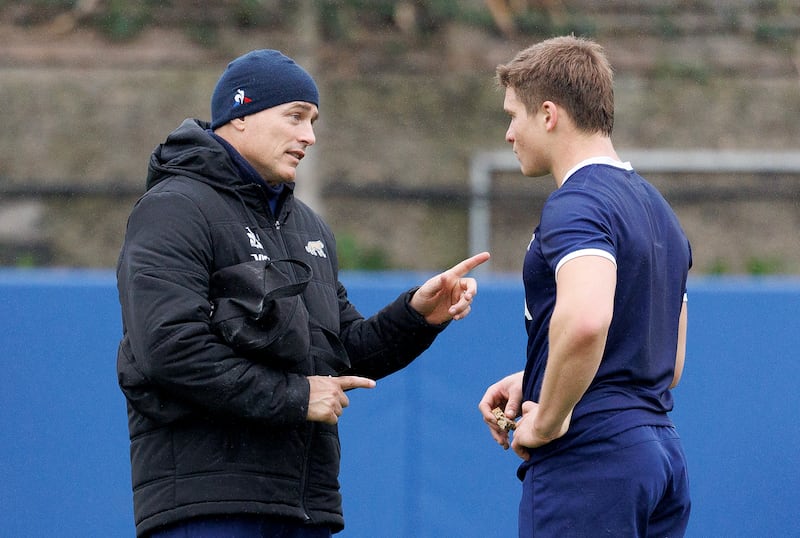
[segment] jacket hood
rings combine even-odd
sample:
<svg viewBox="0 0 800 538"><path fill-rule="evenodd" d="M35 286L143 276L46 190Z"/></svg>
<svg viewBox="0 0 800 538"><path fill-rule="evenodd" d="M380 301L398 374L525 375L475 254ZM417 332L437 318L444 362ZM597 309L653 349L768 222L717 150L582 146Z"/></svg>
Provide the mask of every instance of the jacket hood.
<svg viewBox="0 0 800 538"><path fill-rule="evenodd" d="M171 175L180 175L193 178L223 188L235 188L243 183L232 160L224 147L207 132L210 127L209 123L200 120L186 119L178 128L171 133L163 143L156 147L150 157L146 185L147 191Z"/></svg>

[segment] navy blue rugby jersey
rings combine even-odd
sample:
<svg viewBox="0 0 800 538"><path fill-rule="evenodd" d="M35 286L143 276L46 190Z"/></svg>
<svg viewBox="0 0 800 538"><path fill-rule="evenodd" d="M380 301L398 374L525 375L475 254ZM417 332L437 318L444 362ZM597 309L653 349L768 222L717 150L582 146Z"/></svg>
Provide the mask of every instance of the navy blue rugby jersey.
<svg viewBox="0 0 800 538"><path fill-rule="evenodd" d="M545 447L547 452L575 441L591 429L591 435L608 435L638 424L671 424L666 414L674 405L669 389L674 373L679 317L686 290L687 273L691 265L690 245L672 209L660 193L632 169L631 165L604 157L583 161L569 173L562 185L548 197L525 256L523 271L526 327L528 335L527 360L523 387L525 400L538 401L548 354L548 330L556 294L556 273L562 264L581 255L602 255L616 264L617 278L614 312L606 347L597 376L574 411L570 430L564 438Z"/></svg>

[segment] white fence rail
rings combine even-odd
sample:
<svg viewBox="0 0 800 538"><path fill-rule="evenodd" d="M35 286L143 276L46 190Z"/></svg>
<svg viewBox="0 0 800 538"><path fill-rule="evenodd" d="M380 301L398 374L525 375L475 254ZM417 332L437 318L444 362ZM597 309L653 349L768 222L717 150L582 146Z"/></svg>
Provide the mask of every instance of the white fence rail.
<svg viewBox="0 0 800 538"><path fill-rule="evenodd" d="M625 149L619 151L620 156L634 165L636 171L645 175L649 173L748 174L800 174L800 151L783 152L763 151L711 150L669 150ZM513 172L519 170L519 162L510 150L482 152L473 155L470 165L469 253L491 251L491 191L492 181L494 173ZM490 272L490 265L488 261L478 269L482 272Z"/></svg>

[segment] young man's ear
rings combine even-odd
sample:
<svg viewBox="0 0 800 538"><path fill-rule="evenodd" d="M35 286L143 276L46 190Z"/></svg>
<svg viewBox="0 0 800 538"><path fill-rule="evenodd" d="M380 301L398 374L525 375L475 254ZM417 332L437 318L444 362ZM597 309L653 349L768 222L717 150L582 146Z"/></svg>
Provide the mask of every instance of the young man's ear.
<svg viewBox="0 0 800 538"><path fill-rule="evenodd" d="M543 115L546 130L550 131L555 127L558 121L559 114L558 107L551 101L544 101L542 104L540 109Z"/></svg>

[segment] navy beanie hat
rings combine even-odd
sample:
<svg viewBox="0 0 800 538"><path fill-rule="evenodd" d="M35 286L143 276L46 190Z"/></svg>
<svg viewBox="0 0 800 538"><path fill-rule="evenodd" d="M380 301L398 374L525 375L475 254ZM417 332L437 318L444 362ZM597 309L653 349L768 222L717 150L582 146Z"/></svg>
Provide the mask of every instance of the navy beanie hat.
<svg viewBox="0 0 800 538"><path fill-rule="evenodd" d="M303 101L319 106L319 95L317 87L311 76L290 58L276 50L263 49L252 51L232 61L220 77L211 98L211 128L215 129L233 120L282 104L295 101Z"/></svg>

